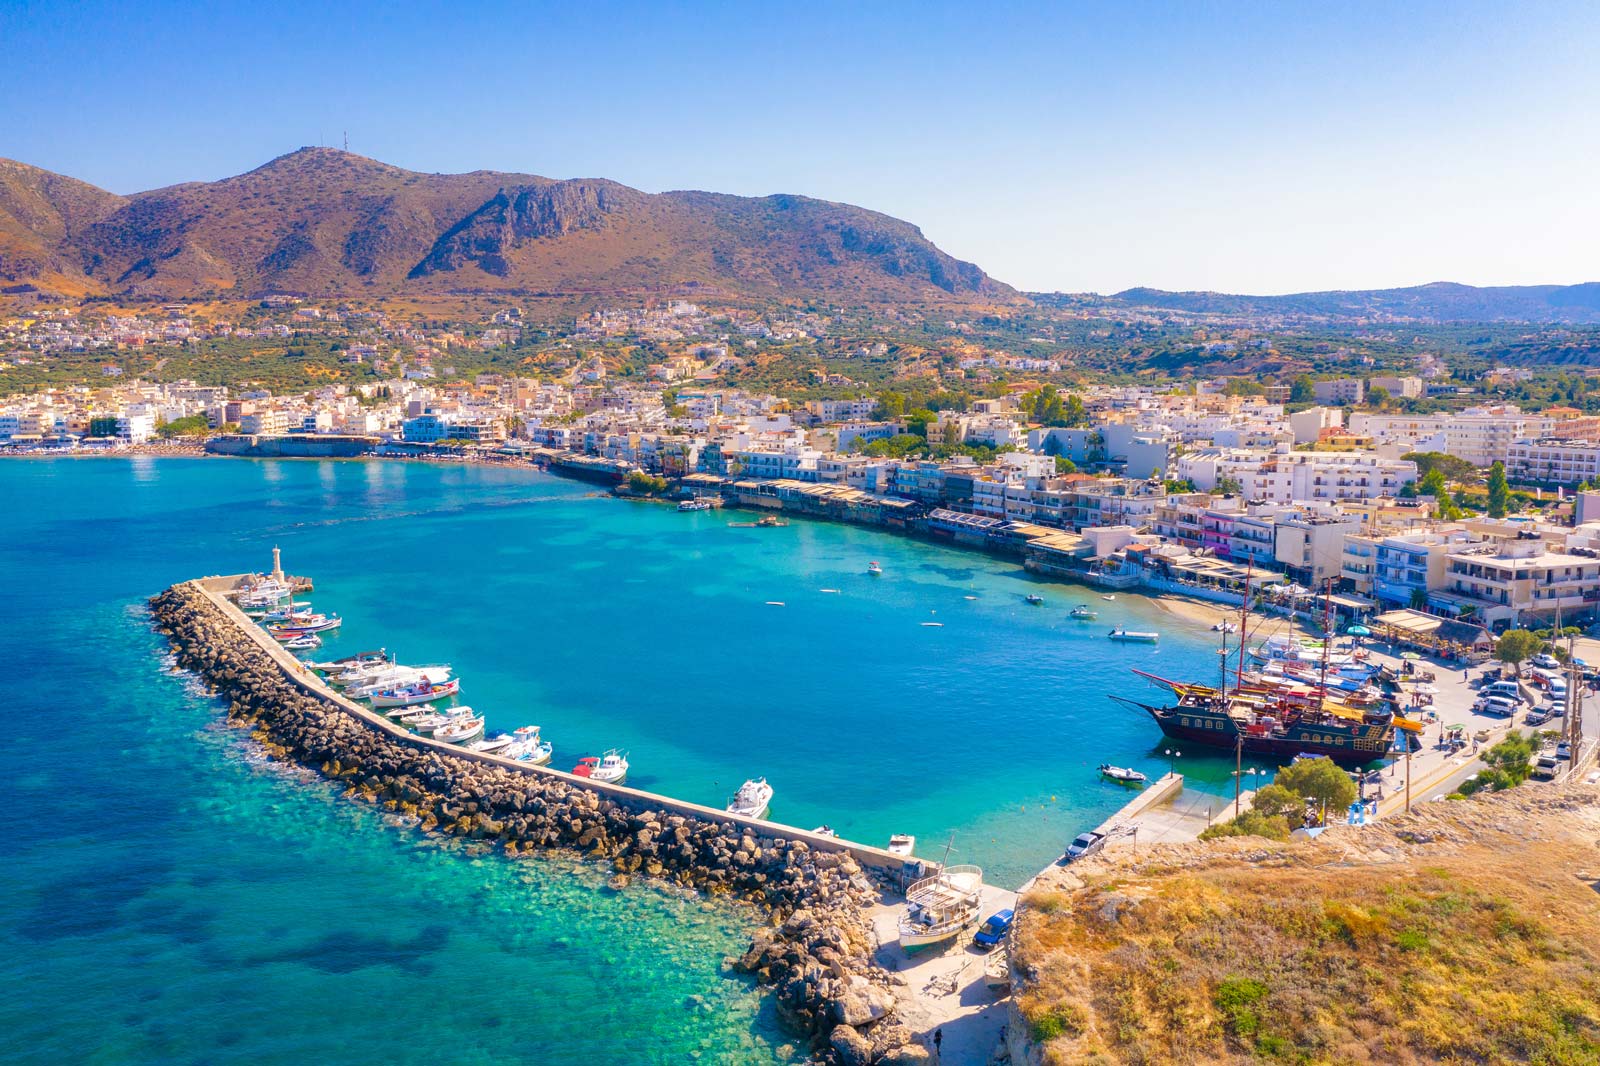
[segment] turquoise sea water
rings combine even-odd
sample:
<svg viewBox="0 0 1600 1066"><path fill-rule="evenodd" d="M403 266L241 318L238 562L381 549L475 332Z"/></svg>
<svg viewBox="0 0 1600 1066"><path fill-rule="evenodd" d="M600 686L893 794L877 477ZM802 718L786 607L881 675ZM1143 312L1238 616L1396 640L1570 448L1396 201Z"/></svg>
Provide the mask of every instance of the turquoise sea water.
<svg viewBox="0 0 1600 1066"><path fill-rule="evenodd" d="M1094 774L1099 761L1165 771L1160 734L1104 694L1149 690L1127 667L1198 677L1215 671L1214 634L1164 614L1146 600L1033 581L1014 564L854 528L799 520L782 529L730 529L733 512L692 514L595 495L587 486L524 470L371 462L267 462L137 459L0 461L0 580L10 607L10 711L0 770L14 816L0 873L0 1060L25 1062L584 1062L789 1061L793 1053L751 987L721 973L721 957L742 947L748 913L654 891L602 892L602 873L563 861L514 862L437 845L335 796L322 783L259 761L210 701L164 670L141 601L183 577L266 568L277 544L289 569L316 579L315 606L343 614L345 627L318 655L385 646L407 661L450 661L491 730L539 723L563 767L612 745L630 751L632 785L719 805L744 777L764 774L777 790L773 818L881 844L891 832L913 832L932 855L953 831L957 857L1014 886L1129 797ZM1184 752L1180 769L1222 791L1230 762ZM1103 635L1114 622L1163 632L1160 648L1110 643ZM1067 608L1092 601L1100 621L1071 622ZM1038 589L1049 604L1032 608L1021 597Z"/></svg>

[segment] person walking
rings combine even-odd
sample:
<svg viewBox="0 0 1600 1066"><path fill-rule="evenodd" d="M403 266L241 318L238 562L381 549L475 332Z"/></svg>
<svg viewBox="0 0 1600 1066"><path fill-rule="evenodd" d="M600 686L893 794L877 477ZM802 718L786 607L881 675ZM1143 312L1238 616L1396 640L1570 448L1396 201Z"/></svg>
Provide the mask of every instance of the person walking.
<svg viewBox="0 0 1600 1066"><path fill-rule="evenodd" d="M942 1028L936 1028L934 1036L934 1042L936 1057L936 1061L942 1062Z"/></svg>

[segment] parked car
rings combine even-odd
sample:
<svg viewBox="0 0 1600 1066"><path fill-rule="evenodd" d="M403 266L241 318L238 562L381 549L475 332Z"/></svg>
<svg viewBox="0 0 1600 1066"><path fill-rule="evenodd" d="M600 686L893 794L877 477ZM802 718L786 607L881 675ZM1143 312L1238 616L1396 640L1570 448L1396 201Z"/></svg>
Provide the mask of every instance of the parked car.
<svg viewBox="0 0 1600 1066"><path fill-rule="evenodd" d="M974 942L980 946L991 948L999 944L1009 931L1014 922L1015 917L1013 909L1006 908L989 917L974 934Z"/></svg>
<svg viewBox="0 0 1600 1066"><path fill-rule="evenodd" d="M1066 849L1064 857L1065 861L1070 863L1094 853L1104 847L1107 838L1105 833L1094 831L1088 831L1078 835Z"/></svg>
<svg viewBox="0 0 1600 1066"><path fill-rule="evenodd" d="M1568 741L1563 740L1558 743L1556 748L1555 757L1559 760L1571 760L1571 747Z"/></svg>
<svg viewBox="0 0 1600 1066"><path fill-rule="evenodd" d="M1517 682L1504 680L1495 682L1485 687L1482 691L1483 696L1502 696L1520 702L1522 697Z"/></svg>
<svg viewBox="0 0 1600 1066"><path fill-rule="evenodd" d="M1549 653L1541 653L1533 658L1531 661L1534 667L1546 670L1560 670L1562 666L1559 660Z"/></svg>
<svg viewBox="0 0 1600 1066"><path fill-rule="evenodd" d="M1525 718L1524 723L1531 727L1541 725L1551 720L1554 716L1549 706L1543 706L1529 711Z"/></svg>
<svg viewBox="0 0 1600 1066"><path fill-rule="evenodd" d="M1556 776L1558 769L1558 762L1555 756L1548 754L1540 754L1536 759L1532 774L1535 779L1548 780Z"/></svg>
<svg viewBox="0 0 1600 1066"><path fill-rule="evenodd" d="M1474 708L1479 712L1504 717L1512 717L1521 707L1523 702L1519 699L1498 695L1491 695L1478 701Z"/></svg>

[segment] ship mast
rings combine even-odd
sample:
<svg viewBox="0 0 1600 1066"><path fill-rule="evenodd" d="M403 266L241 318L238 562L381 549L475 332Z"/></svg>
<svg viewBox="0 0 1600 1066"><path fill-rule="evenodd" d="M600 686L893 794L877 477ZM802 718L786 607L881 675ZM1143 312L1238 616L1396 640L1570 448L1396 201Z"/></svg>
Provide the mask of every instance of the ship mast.
<svg viewBox="0 0 1600 1066"><path fill-rule="evenodd" d="M1326 680L1332 641L1332 578L1325 581L1324 590L1323 648L1321 658L1319 708L1326 699Z"/></svg>
<svg viewBox="0 0 1600 1066"><path fill-rule="evenodd" d="M1245 647L1248 634L1248 625L1250 598L1250 586L1253 573L1253 556L1250 556L1247 563L1247 569L1241 606L1241 617L1239 627L1239 634L1238 663L1236 677L1236 689L1242 688L1242 678L1245 655Z"/></svg>

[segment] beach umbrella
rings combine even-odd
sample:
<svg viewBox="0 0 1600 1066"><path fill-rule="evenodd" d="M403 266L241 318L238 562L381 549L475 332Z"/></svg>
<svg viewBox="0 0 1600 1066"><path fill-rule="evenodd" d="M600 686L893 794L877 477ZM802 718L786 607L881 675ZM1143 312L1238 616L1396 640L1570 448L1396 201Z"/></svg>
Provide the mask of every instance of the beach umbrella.
<svg viewBox="0 0 1600 1066"><path fill-rule="evenodd" d="M1367 636L1371 634L1370 629L1362 625L1356 624L1347 627L1345 631L1347 635L1358 636Z"/></svg>
<svg viewBox="0 0 1600 1066"><path fill-rule="evenodd" d="M1399 658L1406 660L1419 660L1423 657L1419 653L1412 651L1405 651L1400 654Z"/></svg>

